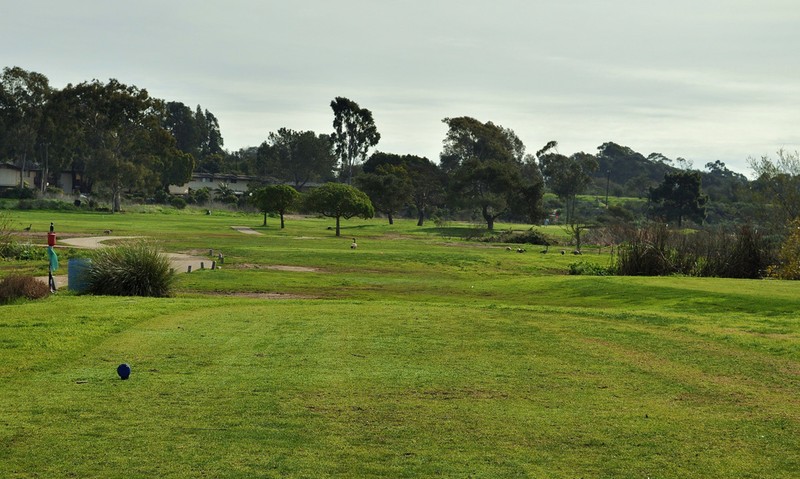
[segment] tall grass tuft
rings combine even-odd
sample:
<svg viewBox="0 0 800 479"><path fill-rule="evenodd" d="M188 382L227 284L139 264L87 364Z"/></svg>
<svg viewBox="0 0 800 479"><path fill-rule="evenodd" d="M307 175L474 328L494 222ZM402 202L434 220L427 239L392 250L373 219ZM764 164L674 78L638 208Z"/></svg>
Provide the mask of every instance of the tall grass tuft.
<svg viewBox="0 0 800 479"><path fill-rule="evenodd" d="M33 277L18 275L13 275L3 279L0 283L0 304L7 304L24 297L30 300L44 298L50 294L49 286L43 282Z"/></svg>
<svg viewBox="0 0 800 479"><path fill-rule="evenodd" d="M135 242L112 247L102 248L93 253L91 265L86 272L87 293L101 295L125 296L170 297L175 274L168 258L153 245L146 242Z"/></svg>

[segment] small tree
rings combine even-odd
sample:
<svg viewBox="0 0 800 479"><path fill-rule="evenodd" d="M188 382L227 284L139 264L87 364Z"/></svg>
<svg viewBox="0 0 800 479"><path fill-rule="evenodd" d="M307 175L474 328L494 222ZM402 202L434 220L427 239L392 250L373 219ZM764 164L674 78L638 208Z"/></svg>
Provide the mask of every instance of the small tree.
<svg viewBox="0 0 800 479"><path fill-rule="evenodd" d="M300 195L292 186L284 184L272 185L261 188L255 191L253 197L254 203L264 215L263 227L267 225L267 214L270 212L276 212L280 215L281 229L285 227L284 218L285 214L295 203L299 199Z"/></svg>
<svg viewBox="0 0 800 479"><path fill-rule="evenodd" d="M307 193L304 202L306 209L319 213L324 216L336 219L336 237L340 236L340 218L348 219L354 217L368 219L374 217L374 208L368 196L358 189L349 185L336 183L327 183L322 186L314 189Z"/></svg>

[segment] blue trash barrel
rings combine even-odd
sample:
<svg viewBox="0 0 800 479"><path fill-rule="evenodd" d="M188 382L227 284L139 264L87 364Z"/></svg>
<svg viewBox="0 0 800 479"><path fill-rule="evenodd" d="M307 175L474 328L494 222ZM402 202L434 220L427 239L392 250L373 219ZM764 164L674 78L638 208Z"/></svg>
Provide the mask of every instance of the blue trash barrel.
<svg viewBox="0 0 800 479"><path fill-rule="evenodd" d="M80 293L85 292L89 287L86 273L91 264L91 260L87 258L71 258L68 263L68 289Z"/></svg>

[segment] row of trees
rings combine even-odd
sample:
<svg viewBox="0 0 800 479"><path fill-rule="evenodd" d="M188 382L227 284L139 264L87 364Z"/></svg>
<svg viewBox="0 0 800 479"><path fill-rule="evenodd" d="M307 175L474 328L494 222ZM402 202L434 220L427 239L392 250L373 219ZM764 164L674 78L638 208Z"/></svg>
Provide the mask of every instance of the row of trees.
<svg viewBox="0 0 800 479"><path fill-rule="evenodd" d="M0 159L11 159L24 170L34 163L43 168L48 181L64 170L81 173L84 190L105 189L117 211L123 191L165 191L170 184L184 184L194 171L247 173L259 178L258 184L289 183L297 190L332 181L353 185L366 192L376 210L386 215L391 223L397 214L415 213L419 226L434 209L473 214L492 229L499 218L538 223L556 206L564 223L575 226L587 223L582 192L606 199L598 207L609 211L608 195L647 197L649 215L682 224L687 220L702 224L712 203L726 202L770 205L756 210L773 213L774 225L786 225L800 214L798 155L780 151L777 162L765 157L750 163L759 178L751 182L719 161L706 164L706 171L693 170L690 162L680 158L673 160L657 153L646 156L612 142L601 145L596 153L561 154L553 140L531 155L513 129L467 117L444 118L447 130L438 164L424 157L376 152L369 154L381 139L371 111L346 98L338 97L331 102L332 132L328 134L282 128L269 134L261 146L226 152L217 118L207 110L152 98L145 90L113 80L104 83L95 80L57 90L50 87L46 76L16 68L5 68L0 79ZM545 190L554 193L559 202L543 201Z"/></svg>
<svg viewBox="0 0 800 479"><path fill-rule="evenodd" d="M0 159L14 161L24 172L35 164L43 170L43 180L39 186L42 190L63 171L76 172L81 179L83 192L104 189L111 199L114 211L119 210L123 191L153 191L166 188L172 184L184 184L189 180L196 165L212 164L223 157L222 138L216 117L198 106L195 112L180 103L165 101L151 97L146 90L124 84L112 79L105 83L95 80L54 90L45 75L7 66L0 77Z"/></svg>

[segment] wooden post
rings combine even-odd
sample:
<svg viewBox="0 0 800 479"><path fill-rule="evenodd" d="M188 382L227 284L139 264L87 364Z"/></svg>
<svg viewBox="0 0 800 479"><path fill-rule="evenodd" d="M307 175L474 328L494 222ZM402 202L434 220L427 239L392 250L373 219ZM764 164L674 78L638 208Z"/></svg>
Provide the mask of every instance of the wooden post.
<svg viewBox="0 0 800 479"><path fill-rule="evenodd" d="M187 273L191 273L192 269L192 267L193 266L189 265L188 264Z"/></svg>

